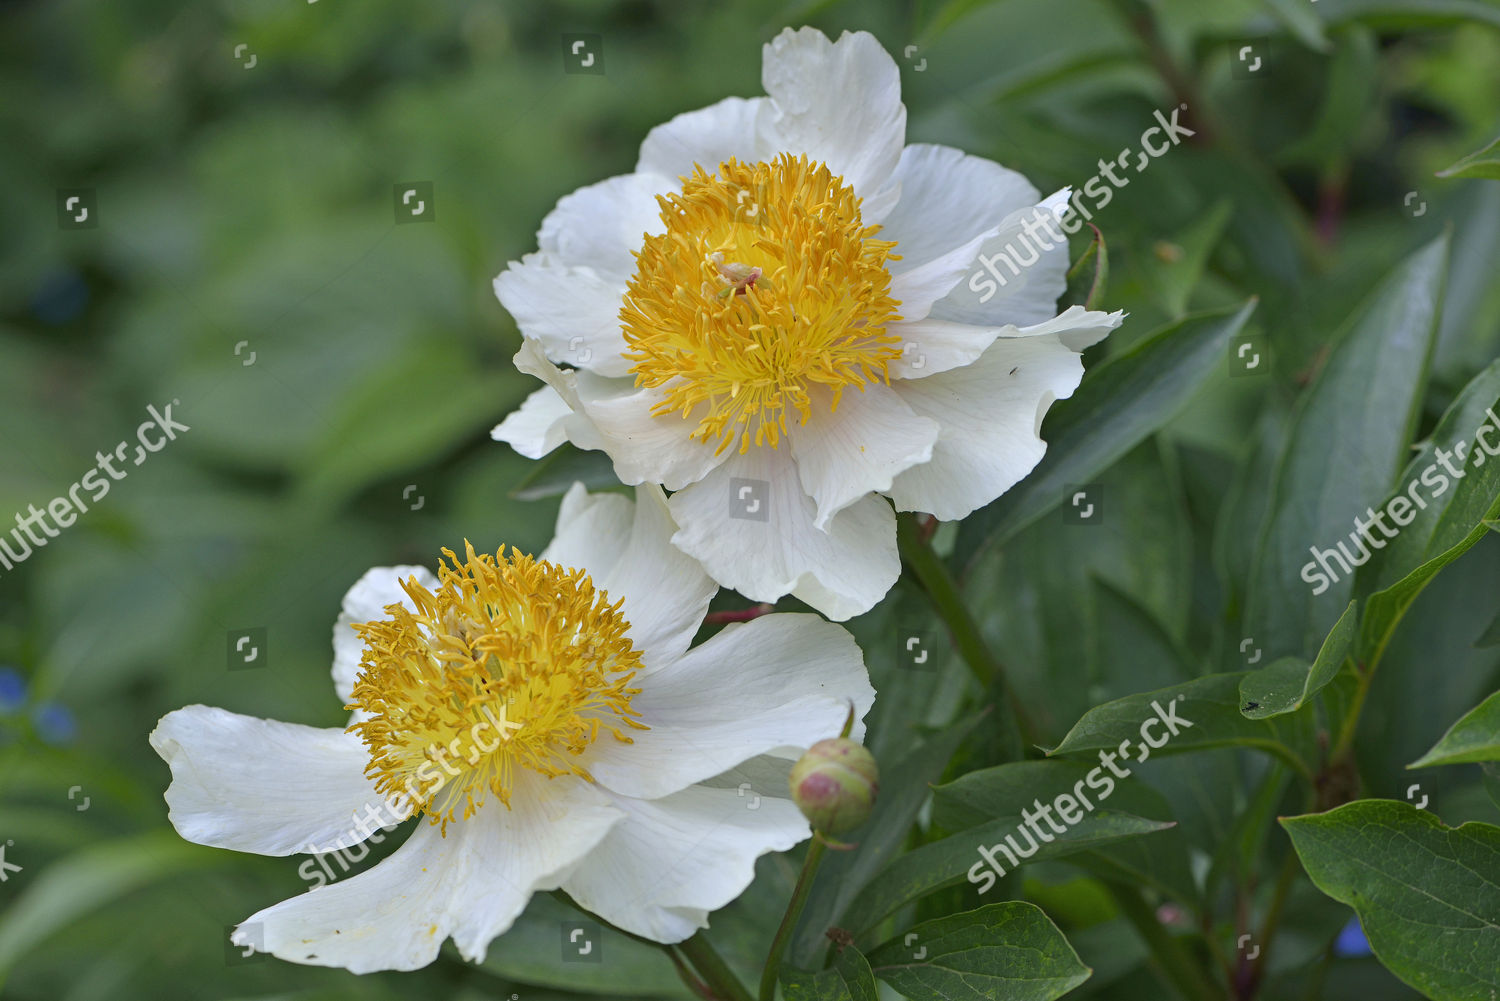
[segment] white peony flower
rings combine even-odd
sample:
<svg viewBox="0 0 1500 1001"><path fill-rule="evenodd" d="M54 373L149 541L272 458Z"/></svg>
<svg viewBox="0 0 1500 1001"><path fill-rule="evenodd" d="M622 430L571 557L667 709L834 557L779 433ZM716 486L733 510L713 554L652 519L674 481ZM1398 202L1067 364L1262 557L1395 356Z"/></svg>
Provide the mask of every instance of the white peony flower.
<svg viewBox="0 0 1500 1001"><path fill-rule="evenodd" d="M425 815L402 846L372 868L268 907L239 924L232 941L295 962L368 971L417 969L431 962L448 936L467 960L482 961L490 941L510 927L535 891L562 888L585 908L624 930L661 942L683 941L750 884L756 857L807 839L810 826L788 797L787 773L808 744L838 732L852 703L861 717L874 701L860 652L846 630L809 614L772 614L726 628L689 650L716 587L693 561L667 544L673 528L661 490L642 486L634 500L573 487L562 503L555 540L537 561L519 554L449 556L437 577L419 566L371 569L347 594L334 636L334 688L353 713L348 729L325 729L249 717L197 704L165 715L149 739L173 771L166 797L173 825L190 842L274 856L347 848L414 809Z"/></svg>
<svg viewBox="0 0 1500 1001"><path fill-rule="evenodd" d="M897 65L871 35L846 33L835 43L814 29L786 30L764 48L764 98L732 99L675 117L646 136L635 172L585 187L562 199L540 228L539 249L497 277L495 291L526 337L516 365L547 382L493 433L533 459L566 442L608 453L622 482L662 484L679 529L672 541L719 582L763 602L794 594L836 620L863 612L879 601L900 574L891 504L952 521L993 500L1032 470L1046 449L1038 428L1051 401L1071 395L1083 375L1078 353L1119 325L1122 315L1072 309L1054 316L1068 266L1066 243L1034 238L1037 221L1055 226L1070 192L1043 200L1024 177L991 161L938 145L907 144Z"/></svg>

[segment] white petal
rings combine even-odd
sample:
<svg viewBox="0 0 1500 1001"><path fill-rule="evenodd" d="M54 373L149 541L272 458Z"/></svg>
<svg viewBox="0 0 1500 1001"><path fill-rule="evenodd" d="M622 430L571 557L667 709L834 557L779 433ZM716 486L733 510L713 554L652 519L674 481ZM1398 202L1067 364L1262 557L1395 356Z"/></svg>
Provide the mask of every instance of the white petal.
<svg viewBox="0 0 1500 1001"><path fill-rule="evenodd" d="M709 471L723 462L727 453L715 454L714 447L690 436L698 427L697 419L684 419L678 411L653 416L652 409L665 398L660 388L638 387L626 380L606 380L584 374L577 383L581 405L600 440L600 445L611 457L617 477L628 486L650 481L675 491L699 480Z"/></svg>
<svg viewBox="0 0 1500 1001"><path fill-rule="evenodd" d="M581 449L598 450L603 449L603 440L583 410L578 391L578 371L560 369L547 358L540 341L526 336L513 359L517 369L544 381L572 411L571 416L562 417L561 429L568 440Z"/></svg>
<svg viewBox="0 0 1500 1001"><path fill-rule="evenodd" d="M748 164L770 159L776 151L761 145L757 135L757 117L769 103L765 98L746 99L731 97L704 108L680 114L651 130L642 144L636 170L676 178L691 174L695 165L701 165L706 172L713 173L718 165L733 156Z"/></svg>
<svg viewBox="0 0 1500 1001"><path fill-rule="evenodd" d="M539 557L566 567L587 569L598 585L603 587L600 578L617 565L627 545L634 514L634 506L629 498L613 492L589 493L581 483L575 483L566 491L559 508L553 539Z"/></svg>
<svg viewBox="0 0 1500 1001"><path fill-rule="evenodd" d="M873 382L861 388L849 387L841 395L836 411L829 412L830 392L814 393L809 420L805 425L793 425L789 437L803 488L817 503L816 529L826 530L829 519L866 494L889 489L896 474L916 464L929 461L939 428L936 422L915 414L888 386Z"/></svg>
<svg viewBox="0 0 1500 1001"><path fill-rule="evenodd" d="M1012 328L986 327L928 317L917 321L899 321L888 326L888 332L900 338L902 343L902 355L888 364L888 372L891 379L909 379L920 378L973 363L996 338Z"/></svg>
<svg viewBox="0 0 1500 1001"><path fill-rule="evenodd" d="M399 583L415 575L418 582L431 591L439 585L436 576L426 567L403 565L394 567L378 567L368 570L344 595L341 611L333 630L334 658L332 672L336 692L343 703L348 703L358 674L364 643L353 626L359 623L385 620L389 618L385 610L388 605L399 604L412 611L417 611Z"/></svg>
<svg viewBox="0 0 1500 1001"><path fill-rule="evenodd" d="M901 183L901 198L884 222L879 238L897 241L901 261L892 264L892 272L906 270L941 256L1000 223L1013 211L1031 207L1039 200L1039 193L1022 175L989 160L946 146L914 143L904 148L894 175Z"/></svg>
<svg viewBox="0 0 1500 1001"><path fill-rule="evenodd" d="M562 198L543 222L538 236L539 248L557 263L570 266L587 266L606 278L617 281L622 288L636 270L633 252L641 249L646 234L659 234L666 231L655 196L678 187L674 179L653 173L635 173L614 177L579 189Z"/></svg>
<svg viewBox="0 0 1500 1001"><path fill-rule="evenodd" d="M739 795L737 790L694 786L653 801L621 797L615 802L628 816L588 856L563 887L579 905L624 930L664 944L682 941L708 925L708 914L737 898L753 880L755 861L761 854L788 849L811 835L809 824L789 799Z"/></svg>
<svg viewBox="0 0 1500 1001"><path fill-rule="evenodd" d="M631 745L604 734L587 749L583 762L595 779L614 792L632 797L657 798L710 778L756 756L777 751L794 755L822 738L838 736L852 701L860 719L875 699L858 646L845 629L806 613L774 613L743 623L731 624L670 666L651 674L631 703L650 730L630 731Z"/></svg>
<svg viewBox="0 0 1500 1001"><path fill-rule="evenodd" d="M569 266L546 252L528 254L519 262L513 262L493 282L496 295L526 337L540 341L549 360L611 376L625 376L631 363L622 356L626 348L619 316L626 288L626 278L605 275L587 266Z"/></svg>
<svg viewBox="0 0 1500 1001"><path fill-rule="evenodd" d="M642 652L645 669L637 675L639 679L682 656L701 624L717 587L695 560L668 544L675 529L662 490L653 484L637 487L635 503L617 494L589 494L577 483L566 494L559 511L555 537L542 557L569 567L587 568L596 585L605 589L612 601L624 598L622 614L630 624L629 634L634 646Z"/></svg>
<svg viewBox="0 0 1500 1001"><path fill-rule="evenodd" d="M995 234L984 241L967 278L930 309L932 317L984 326L1024 326L1042 322L1056 315L1056 301L1065 289L1069 255L1067 241L1058 221L1065 189L1036 206L1009 213Z"/></svg>
<svg viewBox="0 0 1500 1001"><path fill-rule="evenodd" d="M1025 327L1008 326L999 330L999 337L1025 337L1047 334L1057 335L1063 344L1075 351L1081 351L1103 339L1110 332L1119 327L1126 315L1123 311L1108 313L1087 310L1082 306L1075 304L1053 319Z"/></svg>
<svg viewBox="0 0 1500 1001"><path fill-rule="evenodd" d="M260 911L241 923L230 939L237 945L251 945L291 962L346 968L354 973L418 969L431 963L450 934L464 959L481 962L491 941L510 927L535 891L554 889L624 815L603 794L577 779L546 780L526 772L513 788L512 810L491 799L466 820L449 823L446 836L424 819L405 844L372 869L313 890Z"/></svg>
<svg viewBox="0 0 1500 1001"><path fill-rule="evenodd" d="M370 757L358 737L345 731L261 719L194 704L163 716L149 737L151 745L171 768L173 779L165 794L171 822L185 840L215 847L273 856L353 846L380 828L400 821L399 803L387 806L363 771Z"/></svg>
<svg viewBox="0 0 1500 1001"><path fill-rule="evenodd" d="M1039 433L1043 416L1054 400L1069 397L1080 382L1083 370L1079 355L1061 343L1056 335L1044 334L1025 338L999 339L973 364L924 379L896 382L893 387L916 412L938 420L942 428L931 462L905 471L897 477L889 493L899 509L925 511L943 520L958 520L998 497L1031 471L1047 449Z"/></svg>
<svg viewBox="0 0 1500 1001"><path fill-rule="evenodd" d="M759 118L762 140L767 146L824 162L862 197L870 201L885 191L895 195L897 189L890 182L904 146L906 111L900 100L900 80L896 63L871 34L844 32L835 43L815 29L806 27L796 31L788 28L764 47L762 81L774 107ZM872 200L861 208L868 223L885 214Z"/></svg>
<svg viewBox="0 0 1500 1001"><path fill-rule="evenodd" d="M492 430L491 437L495 440L508 443L520 454L528 458L538 459L548 454L567 440L566 421L574 413L565 400L548 385L530 393L520 408L514 411Z"/></svg>
<svg viewBox="0 0 1500 1001"><path fill-rule="evenodd" d="M973 273L975 260L980 250L996 230L988 229L945 253L913 268L892 274L890 295L900 303L899 314L904 321L916 321L926 318L933 310L934 304L944 300L961 281Z"/></svg>
<svg viewBox="0 0 1500 1001"><path fill-rule="evenodd" d="M899 576L894 515L888 504L873 493L855 502L828 522L827 532L815 528L816 505L803 489L790 450L760 447L735 455L697 483L672 495L668 505L680 529L672 538L673 544L698 560L713 579L757 601L773 602L790 593L837 621L868 611L883 597ZM759 499L764 503L746 518L747 508ZM763 510L767 520L755 520Z"/></svg>

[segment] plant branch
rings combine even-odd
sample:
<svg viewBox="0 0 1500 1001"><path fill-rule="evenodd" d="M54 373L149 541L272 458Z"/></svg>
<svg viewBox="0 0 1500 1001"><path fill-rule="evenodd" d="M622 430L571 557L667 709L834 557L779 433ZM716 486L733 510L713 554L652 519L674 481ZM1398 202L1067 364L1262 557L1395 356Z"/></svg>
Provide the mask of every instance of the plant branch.
<svg viewBox="0 0 1500 1001"><path fill-rule="evenodd" d="M1238 996L1248 999L1255 997L1265 977L1274 936L1288 895L1299 867L1296 851L1289 844L1267 911L1259 938L1254 942L1261 948L1251 966L1249 961L1242 961L1241 970L1242 981L1237 984Z"/></svg>
<svg viewBox="0 0 1500 1001"><path fill-rule="evenodd" d="M774 1001L776 985L783 956L789 941L806 904L816 874L828 846L822 836L814 832L812 841L786 912L773 940L761 978L759 1001Z"/></svg>
<svg viewBox="0 0 1500 1001"><path fill-rule="evenodd" d="M691 962L698 973L712 990L714 996L722 1001L754 1001L753 997L713 947L701 930L692 937L678 944L676 948Z"/></svg>
<svg viewBox="0 0 1500 1001"><path fill-rule="evenodd" d="M924 537L921 526L910 512L898 513L897 529L898 547L903 561L916 577L946 625L960 654L980 684L987 689L998 685L1007 704L1016 734L1026 747L1035 746L1036 736L1033 726L1018 697L1006 678L1004 670L989 648L978 626L960 597L957 585L944 563Z"/></svg>
<svg viewBox="0 0 1500 1001"><path fill-rule="evenodd" d="M1160 973L1189 1001L1220 1001L1222 995L1200 966L1176 938L1164 928L1137 888L1109 881L1106 886L1125 917L1135 928L1149 948Z"/></svg>

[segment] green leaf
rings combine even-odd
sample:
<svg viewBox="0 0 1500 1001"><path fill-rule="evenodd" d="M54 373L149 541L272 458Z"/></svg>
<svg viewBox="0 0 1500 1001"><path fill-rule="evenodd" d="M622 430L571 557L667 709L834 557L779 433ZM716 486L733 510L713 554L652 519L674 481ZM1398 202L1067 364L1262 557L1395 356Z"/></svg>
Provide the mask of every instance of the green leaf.
<svg viewBox="0 0 1500 1001"><path fill-rule="evenodd" d="M1500 763L1494 762L1485 762L1481 766L1484 787L1491 800L1496 806L1500 808Z"/></svg>
<svg viewBox="0 0 1500 1001"><path fill-rule="evenodd" d="M1313 664L1296 657L1281 658L1266 667L1246 675L1240 685L1241 711L1248 719L1262 719L1295 711L1333 680L1344 663L1353 643L1358 619L1355 602L1351 601L1325 640Z"/></svg>
<svg viewBox="0 0 1500 1001"><path fill-rule="evenodd" d="M1353 519L1387 491L1403 459L1419 411L1441 303L1448 244L1444 236L1414 254L1389 274L1348 322L1319 377L1300 404L1278 467L1269 518L1261 535L1249 598L1246 633L1269 657L1308 656L1344 610L1353 590L1353 567L1333 581L1308 559L1310 547L1333 547L1341 540L1349 547Z"/></svg>
<svg viewBox="0 0 1500 1001"><path fill-rule="evenodd" d="M531 501L562 496L576 482L582 482L591 492L619 486L610 458L604 452L578 449L569 443L565 443L532 467L530 472L510 490L510 496L518 500Z"/></svg>
<svg viewBox="0 0 1500 1001"><path fill-rule="evenodd" d="M232 858L226 853L210 851L184 841L171 831L154 831L147 834L103 842L60 859L41 871L0 917L0 984L18 961L54 933L131 892L155 882L200 869L225 865ZM13 851L7 863L15 865L21 860Z"/></svg>
<svg viewBox="0 0 1500 1001"><path fill-rule="evenodd" d="M1186 313L1192 292L1198 286L1213 250L1218 244L1233 213L1233 204L1225 198L1197 218L1168 244L1163 246L1169 259L1153 268L1158 293L1171 317L1181 317Z"/></svg>
<svg viewBox="0 0 1500 1001"><path fill-rule="evenodd" d="M868 962L860 952L851 946L845 946L840 951L832 968L817 972L809 972L783 967L779 974L785 1001L878 1001L878 988Z"/></svg>
<svg viewBox="0 0 1500 1001"><path fill-rule="evenodd" d="M974 846L995 844L1012 830L994 822L1001 818L1013 819L1018 805L1024 808L1038 800L1050 802L1060 793L1082 789L1095 808L1108 808L1157 825L1154 837L1131 839L1072 857L1069 862L1087 870L1134 883L1146 883L1167 896L1193 904L1197 899L1197 888L1188 864L1189 848L1182 829L1172 826L1173 812L1165 797L1149 784L1132 779L1120 780L1103 768L1089 780L1096 766L1090 763L1053 759L1013 762L969 772L951 782L934 787L933 824L945 830L962 831ZM1002 827L1000 835L982 840L976 832L983 827Z"/></svg>
<svg viewBox="0 0 1500 1001"><path fill-rule="evenodd" d="M1091 971L1083 965L1061 932L1036 905L1013 900L922 923L870 953L869 959L874 974L913 1001L991 1001L1002 996L1008 1001L1050 1001L1067 993L1090 977Z"/></svg>
<svg viewBox="0 0 1500 1001"><path fill-rule="evenodd" d="M1322 171L1331 163L1345 160L1356 150L1378 105L1381 66L1378 38L1372 30L1355 24L1338 32L1325 78L1326 82L1315 122L1300 138L1283 148L1275 159L1279 166L1299 165ZM1288 1L1309 11L1315 8Z"/></svg>
<svg viewBox="0 0 1500 1001"><path fill-rule="evenodd" d="M313 442L302 469L301 497L332 506L374 480L432 461L494 417L498 403L514 385L508 374L476 375L472 363L458 347L423 345L414 346L353 389Z"/></svg>
<svg viewBox="0 0 1500 1001"><path fill-rule="evenodd" d="M1500 449L1500 418L1490 416L1490 410L1500 412L1500 361L1495 361L1468 382L1447 408L1430 435L1400 473L1381 511L1405 497L1396 510L1406 518L1400 523L1392 512L1389 516L1396 537L1372 529L1370 534L1383 543L1360 570L1357 580L1358 593L1365 596L1395 584L1437 556L1482 537L1486 529L1484 522L1500 513L1500 461L1493 461L1481 444L1480 433ZM1463 475L1452 476L1442 457Z"/></svg>
<svg viewBox="0 0 1500 1001"><path fill-rule="evenodd" d="M1500 28L1500 8L1485 0L1343 0L1336 5L1330 3L1324 17L1328 27L1354 20L1382 29L1399 30L1452 26L1475 22L1481 22Z"/></svg>
<svg viewBox="0 0 1500 1001"><path fill-rule="evenodd" d="M1256 870L1255 864L1264 846L1267 835L1272 828L1275 812L1290 781L1290 771L1278 765L1267 770L1249 802L1235 819L1230 831L1217 847L1209 874L1205 881L1205 893L1212 899L1221 876L1228 875L1237 880L1247 880Z"/></svg>
<svg viewBox="0 0 1500 1001"><path fill-rule="evenodd" d="M1438 177L1500 179L1500 136L1496 139L1483 148L1464 157L1449 167L1437 173Z"/></svg>
<svg viewBox="0 0 1500 1001"><path fill-rule="evenodd" d="M1272 12L1304 45L1318 52L1328 51L1329 44L1316 7L1298 0L1264 0L1265 4Z"/></svg>
<svg viewBox="0 0 1500 1001"><path fill-rule="evenodd" d="M1473 1001L1491 997L1500 986L1500 827L1471 822L1452 830L1435 817L1408 804L1387 800L1361 800L1323 814L1282 819L1310 878L1324 893L1354 908L1375 956L1398 977L1434 1001Z"/></svg>
<svg viewBox="0 0 1500 1001"><path fill-rule="evenodd" d="M1019 813L1002 816L983 825L916 848L894 859L855 899L849 910L858 932L869 931L894 910L932 892L968 881L979 886L983 873L971 873L976 866L992 874L984 889L988 890L1001 874L986 868L978 849L1003 843L1008 834L1019 845L1032 845L1034 852L1022 858L1017 851L1016 865L1045 861L1096 848L1113 842L1172 828L1174 824L1101 809L1086 813L1067 787L1049 790L1051 795L1065 795L1071 798L1069 815L1082 815L1070 825L1059 814L1061 833L1050 827L1039 813L1034 816L1039 834L1034 834ZM1006 874L1012 870L1003 854L997 851L996 857ZM1029 807L1024 799L1017 806Z"/></svg>
<svg viewBox="0 0 1500 1001"><path fill-rule="evenodd" d="M1273 753L1307 775L1310 771L1305 761L1311 742L1311 711L1265 720L1249 720L1240 712L1239 687L1245 672L1207 676L1151 692L1134 695L1093 708L1080 719L1057 746L1048 751L1049 756L1101 751L1119 754L1121 762L1137 762L1160 756L1214 747L1235 746L1251 747ZM1145 742L1148 721L1156 720L1152 740L1165 740L1161 747L1151 748ZM1181 721L1174 736L1165 721L1169 716Z"/></svg>
<svg viewBox="0 0 1500 1001"><path fill-rule="evenodd" d="M1095 309L1108 288L1109 264L1107 247L1101 231L1090 222L1094 237L1089 246L1067 272L1067 289L1064 295L1065 302L1082 304L1085 309ZM1092 259L1094 267L1089 270L1088 265Z"/></svg>
<svg viewBox="0 0 1500 1001"><path fill-rule="evenodd" d="M852 946L841 946L836 956L833 967L843 978L848 988L853 1001L877 1001L878 991L874 976L867 958L857 949Z"/></svg>
<svg viewBox="0 0 1500 1001"><path fill-rule="evenodd" d="M1500 761L1500 691L1497 691L1452 725L1435 746L1408 767L1417 768L1443 764L1474 763Z"/></svg>
<svg viewBox="0 0 1500 1001"><path fill-rule="evenodd" d="M1357 656L1369 665L1376 662L1408 607L1439 572L1473 546L1489 531L1485 522L1500 513L1500 461L1492 461L1482 443L1493 440L1500 449L1500 419L1491 415L1500 405L1500 364L1498 360L1473 379L1447 409L1429 439L1402 471L1396 487L1377 515L1390 517L1394 538L1370 528L1368 535L1379 545L1356 579L1357 593L1370 594L1361 625ZM1462 476L1450 477L1450 469L1457 469Z"/></svg>
<svg viewBox="0 0 1500 1001"><path fill-rule="evenodd" d="M1474 647L1482 649L1500 645L1500 614L1497 614L1481 636L1475 641ZM1491 527L1487 522L1487 527Z"/></svg>
<svg viewBox="0 0 1500 1001"><path fill-rule="evenodd" d="M973 553L971 564L985 548L1001 543L1060 503L1070 485L1087 483L1179 413L1213 375L1224 372L1230 339L1244 326L1257 302L1253 299L1240 308L1193 315L1167 327L1089 373L1073 396L1052 406L1042 432L1048 443L1047 454L1027 478L961 524L958 551Z"/></svg>
<svg viewBox="0 0 1500 1001"><path fill-rule="evenodd" d="M558 931L570 922L586 922L590 919L561 899L547 894L536 894L505 936L488 950L482 969L505 978L566 991L616 992L625 983L639 996L693 999L665 951L600 923L594 947L598 962L564 962Z"/></svg>

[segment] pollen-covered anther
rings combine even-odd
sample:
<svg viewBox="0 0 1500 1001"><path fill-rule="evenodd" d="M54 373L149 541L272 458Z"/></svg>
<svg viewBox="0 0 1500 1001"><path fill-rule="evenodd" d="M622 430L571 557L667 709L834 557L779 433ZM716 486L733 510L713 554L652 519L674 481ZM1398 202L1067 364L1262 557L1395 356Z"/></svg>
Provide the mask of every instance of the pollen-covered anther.
<svg viewBox="0 0 1500 1001"><path fill-rule="evenodd" d="M893 242L874 239L880 227L864 224L855 192L823 164L784 154L773 161L745 164L731 157L710 174L697 165L680 192L657 197L666 233L646 236L620 314L636 384L661 389L663 398L653 413L697 421L693 435L723 451L738 440L740 452L765 444L775 448L788 429L788 415L805 424L816 400L833 409L845 388L889 381L888 364L900 356L900 339L885 330L896 319L899 303L889 295Z"/></svg>
<svg viewBox="0 0 1500 1001"><path fill-rule="evenodd" d="M478 553L466 542L463 562L447 549L435 592L411 578L401 583L415 611L399 604L386 607L388 619L354 626L366 644L348 708L367 714L348 728L359 735L371 754L366 773L384 796L402 797L445 829L461 805L463 817L471 816L491 792L508 806L517 766L549 778L570 775L593 781L578 759L603 730L628 743L630 729L646 729L629 704L638 690L629 684L641 664L620 609L624 600L611 604L584 571L564 568L502 547L495 557Z"/></svg>

